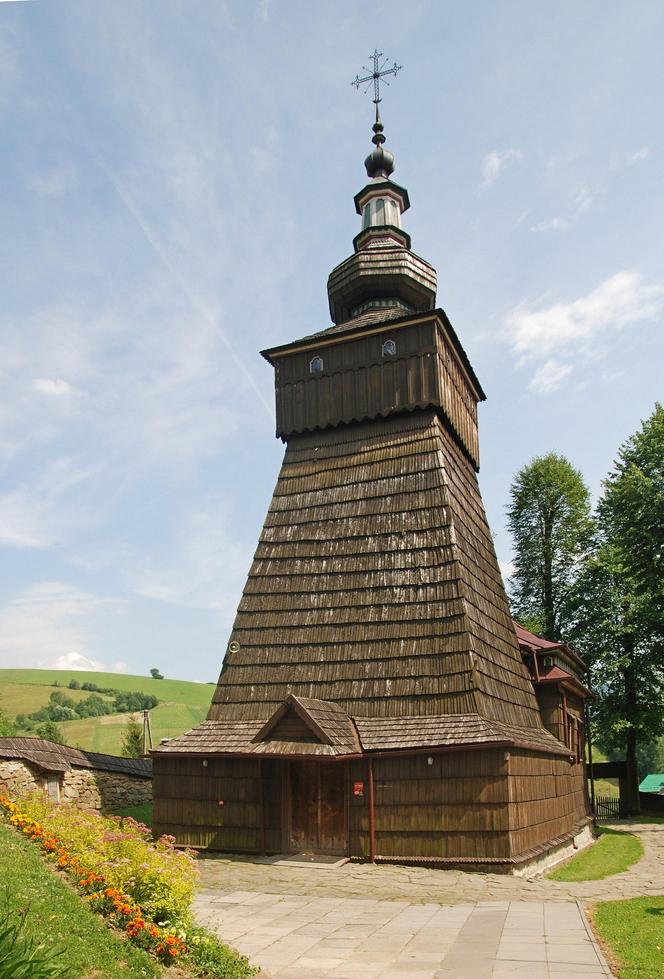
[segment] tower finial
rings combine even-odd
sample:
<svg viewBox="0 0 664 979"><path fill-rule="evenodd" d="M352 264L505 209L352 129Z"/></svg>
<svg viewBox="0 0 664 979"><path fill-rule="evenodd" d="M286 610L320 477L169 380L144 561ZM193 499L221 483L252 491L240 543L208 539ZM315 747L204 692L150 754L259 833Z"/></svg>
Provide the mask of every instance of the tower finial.
<svg viewBox="0 0 664 979"><path fill-rule="evenodd" d="M373 82L375 113L375 121L372 128L374 133L372 140L376 147L365 161L365 167L369 176L389 178L394 169L394 156L390 151L384 150L382 145L385 141L384 129L380 115L379 104L382 100L380 93L381 78L384 84L390 85L385 76L392 75L396 76L401 67L394 62L392 66L386 69L388 58L381 63L382 53L375 49L370 58L373 63L373 70L363 67L363 71L367 73L364 77L360 78L359 73L351 83L359 90L360 85L366 84L365 94Z"/></svg>

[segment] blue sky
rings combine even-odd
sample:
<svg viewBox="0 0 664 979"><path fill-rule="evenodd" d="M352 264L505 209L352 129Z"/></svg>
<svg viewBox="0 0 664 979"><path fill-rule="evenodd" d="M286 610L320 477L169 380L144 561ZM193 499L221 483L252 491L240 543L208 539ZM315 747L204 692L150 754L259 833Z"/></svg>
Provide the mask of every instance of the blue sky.
<svg viewBox="0 0 664 979"><path fill-rule="evenodd" d="M283 451L273 436L273 374L257 351L328 326L326 275L349 254L358 225L351 197L364 183L363 159L370 147L371 102L348 84L376 46L405 67L385 92L383 111L388 146L396 155L395 179L409 189L412 205L404 220L415 249L438 269L438 304L447 311L489 396L480 413L481 485L501 564L510 568L504 512L511 477L533 455L553 450L567 454L597 494L619 446L662 397L664 274L662 3L653 2L424 2L368 4L221 0L38 0L0 3L1 262L4 275L0 335L0 666L82 666L144 673L155 664L169 677L215 680Z"/></svg>

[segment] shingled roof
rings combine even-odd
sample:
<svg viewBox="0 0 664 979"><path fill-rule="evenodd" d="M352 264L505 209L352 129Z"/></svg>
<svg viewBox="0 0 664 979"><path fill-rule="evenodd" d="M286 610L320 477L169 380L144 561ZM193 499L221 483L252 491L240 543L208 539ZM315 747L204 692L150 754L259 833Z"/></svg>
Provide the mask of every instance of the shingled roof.
<svg viewBox="0 0 664 979"><path fill-rule="evenodd" d="M527 727L542 727L538 707L518 647L474 471L433 410L291 438L234 625L230 644L208 718L214 720L268 718L289 695L339 703L352 717L472 714Z"/></svg>
<svg viewBox="0 0 664 979"><path fill-rule="evenodd" d="M154 749L156 754L169 753L186 755L210 754L320 757L339 758L357 754L411 749L416 750L486 746L521 746L561 755L569 756L569 749L545 729L526 728L492 722L475 714L387 718L346 718L356 732L352 740L337 736L333 743L312 740L307 742L278 740L269 738L269 727L258 722L226 721L208 721ZM339 706L316 701L324 709L332 713ZM268 728L268 734L260 740L263 728Z"/></svg>
<svg viewBox="0 0 664 979"><path fill-rule="evenodd" d="M149 758L133 759L85 751L39 738L29 737L2 737L0 741L0 758L21 760L31 763L44 771L64 773L72 768L83 768L120 773L145 778L152 778L152 764Z"/></svg>

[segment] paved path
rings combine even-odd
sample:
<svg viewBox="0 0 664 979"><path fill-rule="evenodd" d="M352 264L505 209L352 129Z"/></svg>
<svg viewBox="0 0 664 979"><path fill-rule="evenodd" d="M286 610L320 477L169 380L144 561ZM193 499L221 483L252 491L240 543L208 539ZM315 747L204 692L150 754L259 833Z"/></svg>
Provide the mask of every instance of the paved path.
<svg viewBox="0 0 664 979"><path fill-rule="evenodd" d="M324 897L372 898L420 903L458 904L489 900L503 901L508 900L578 900L588 902L664 893L664 824L639 823L635 820L621 820L614 828L626 829L640 836L645 846L645 855L629 870L601 881L567 883L538 878L521 878L498 874L487 874L416 867L348 863L337 869L316 869L309 867L275 866L259 858L214 857L200 861L201 890L222 892L243 891L278 893L295 893Z"/></svg>
<svg viewBox="0 0 664 979"><path fill-rule="evenodd" d="M193 907L197 918L265 970L262 974L277 979L509 979L579 979L610 975L588 927L580 903L664 892L664 826L623 821L619 824L642 837L647 852L631 870L602 881L572 883L417 868L347 864L340 868L277 866L258 860L216 858L201 860L201 885Z"/></svg>
<svg viewBox="0 0 664 979"><path fill-rule="evenodd" d="M576 902L485 902L475 905L410 904L406 902L239 892L222 896L201 894L195 903L196 918L264 970L261 974L272 979L514 979L583 979L611 976L585 922L584 914Z"/></svg>

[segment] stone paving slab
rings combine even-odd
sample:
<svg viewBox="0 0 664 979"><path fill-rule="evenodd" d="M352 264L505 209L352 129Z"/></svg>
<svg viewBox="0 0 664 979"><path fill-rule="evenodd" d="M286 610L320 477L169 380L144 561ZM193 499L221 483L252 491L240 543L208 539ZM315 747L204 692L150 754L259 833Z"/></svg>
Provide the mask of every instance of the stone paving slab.
<svg viewBox="0 0 664 979"><path fill-rule="evenodd" d="M220 858L201 859L201 887L193 905L197 918L262 968L269 979L465 979L583 979L610 974L582 912L581 903L664 893L664 826L631 820L615 824L615 828L637 833L644 843L645 856L629 870L601 881L572 883L416 867L348 863L334 869L271 865L260 859Z"/></svg>
<svg viewBox="0 0 664 979"><path fill-rule="evenodd" d="M504 875L412 867L347 863L335 869L275 865L258 858L214 856L200 860L200 884L202 892L215 891L219 900L224 900L231 892L245 892L316 896L329 899L342 898L404 901L408 903L464 904L482 901L589 901L621 899L664 892L664 827L660 824L640 823L636 820L622 820L609 826L637 834L644 844L645 854L631 869L604 880L572 883L549 880L542 877L521 878Z"/></svg>
<svg viewBox="0 0 664 979"><path fill-rule="evenodd" d="M334 920L330 923L330 900L310 896L303 905L301 895L235 893L222 902L207 894L198 894L194 907L196 918L244 954L271 979L509 979L572 979L576 976L611 976L589 931L581 907L576 902L549 905L543 902L486 902L451 906L357 899L334 901ZM301 925L304 913L309 924Z"/></svg>

